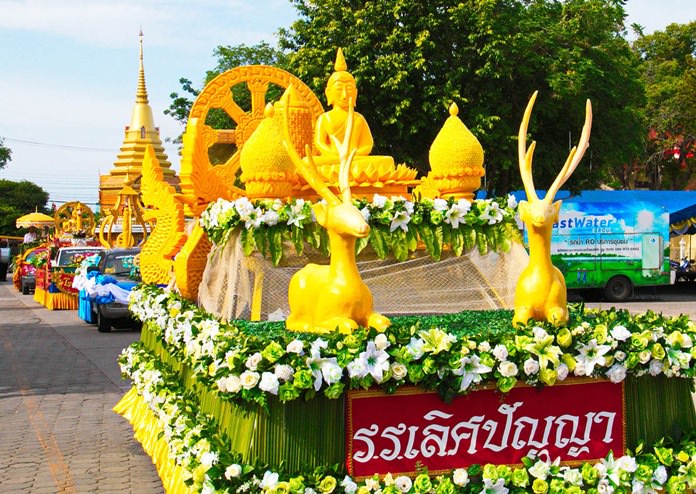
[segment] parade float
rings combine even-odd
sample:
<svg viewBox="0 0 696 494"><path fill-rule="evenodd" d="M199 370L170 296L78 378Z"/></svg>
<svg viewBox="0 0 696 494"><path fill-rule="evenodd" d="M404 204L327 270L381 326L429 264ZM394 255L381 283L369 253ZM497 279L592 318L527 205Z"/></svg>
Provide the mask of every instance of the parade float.
<svg viewBox="0 0 696 494"><path fill-rule="evenodd" d="M194 103L184 137L179 194L162 181L153 151L145 154L142 181L156 226L142 249L141 272L144 284L131 293L131 311L143 321L142 338L122 353L119 365L134 385L114 409L131 422L137 438L154 461L167 492L369 493L682 492L696 486L695 414L690 392L694 372L696 327L687 317L669 318L650 312L636 316L620 310L592 311L567 303L564 280L550 261L549 242L561 203L553 196L578 166L590 139L591 105L580 140L544 198L537 197L532 178L533 142L527 151L527 130L535 94L523 115L519 136L519 163L528 200L518 204L512 199L473 199L483 173L483 149L453 107L430 151L431 170L423 180L388 156L372 156L368 123L353 109L357 90L340 51L325 94L332 109L326 113L304 83L283 70L262 66L238 67L208 83ZM225 164L211 166L207 148L219 142L234 142L238 149ZM212 108L224 110L238 125L233 132L207 127L206 116ZM245 83L251 93L252 109L247 113L235 102L230 87ZM287 89L279 102L264 102L269 82ZM529 253L523 248L515 216L526 223ZM234 185L238 169L244 188Z"/></svg>
<svg viewBox="0 0 696 494"><path fill-rule="evenodd" d="M76 270L83 261L103 249L94 237L95 221L95 215L86 204L78 201L66 202L54 212L54 228L52 238L45 245L46 249L40 252L35 259L35 279L34 300L50 310L77 310L79 305L78 291L72 286Z"/></svg>

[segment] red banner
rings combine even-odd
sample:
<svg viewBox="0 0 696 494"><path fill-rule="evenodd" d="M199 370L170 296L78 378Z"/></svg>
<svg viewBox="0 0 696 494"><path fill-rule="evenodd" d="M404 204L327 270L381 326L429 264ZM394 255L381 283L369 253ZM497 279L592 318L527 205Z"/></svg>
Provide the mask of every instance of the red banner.
<svg viewBox="0 0 696 494"><path fill-rule="evenodd" d="M409 388L388 396L380 391L352 391L348 393L347 434L347 465L349 473L356 477L367 477L376 474L406 474L415 472L417 464L427 467L431 474L477 464L519 464L524 456L534 455L544 459L571 463L604 458L610 450L620 457L625 449L625 404L623 384L614 384L608 381L588 379L571 379L543 389L519 385L505 395L494 389L484 389L456 398L449 404L444 403L436 393Z"/></svg>

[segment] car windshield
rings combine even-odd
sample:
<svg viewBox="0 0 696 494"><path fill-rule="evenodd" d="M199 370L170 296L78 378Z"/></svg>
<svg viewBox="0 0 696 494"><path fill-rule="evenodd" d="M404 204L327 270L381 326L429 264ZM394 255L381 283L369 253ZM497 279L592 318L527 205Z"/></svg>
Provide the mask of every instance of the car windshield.
<svg viewBox="0 0 696 494"><path fill-rule="evenodd" d="M104 270L104 274L125 275L129 275L134 265L134 254L124 254L122 255L109 256L105 259Z"/></svg>
<svg viewBox="0 0 696 494"><path fill-rule="evenodd" d="M100 253L103 249L86 249L61 249L58 254L56 265L61 266L79 265L84 259L93 255Z"/></svg>

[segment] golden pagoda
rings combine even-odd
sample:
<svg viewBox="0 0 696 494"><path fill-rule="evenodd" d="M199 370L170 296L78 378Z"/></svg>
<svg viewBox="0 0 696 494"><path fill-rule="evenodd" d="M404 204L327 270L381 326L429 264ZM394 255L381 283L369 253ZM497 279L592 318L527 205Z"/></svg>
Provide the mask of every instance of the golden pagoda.
<svg viewBox="0 0 696 494"><path fill-rule="evenodd" d="M125 128L125 137L113 169L108 174L100 176L99 198L100 210L105 211L114 207L127 175L132 178L132 185L135 190L139 191L139 178L141 174L143 157L147 145L151 145L160 164L166 182L171 185L178 186L179 180L171 166L164 149L159 133L159 128L154 125L153 113L148 101L143 62L143 35L141 30L139 35L140 39L139 62L139 73L135 104L133 108L130 124Z"/></svg>

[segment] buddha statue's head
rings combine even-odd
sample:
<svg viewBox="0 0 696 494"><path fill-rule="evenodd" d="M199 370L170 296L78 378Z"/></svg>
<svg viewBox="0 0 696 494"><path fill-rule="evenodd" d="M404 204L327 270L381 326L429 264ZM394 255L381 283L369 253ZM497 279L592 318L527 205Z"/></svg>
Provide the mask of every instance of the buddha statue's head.
<svg viewBox="0 0 696 494"><path fill-rule="evenodd" d="M334 68L334 72L329 79L325 91L327 102L330 106L336 106L344 110L348 109L349 102L352 101L354 106L357 96L357 87L354 77L347 70L347 65L341 49L339 47L337 54Z"/></svg>

